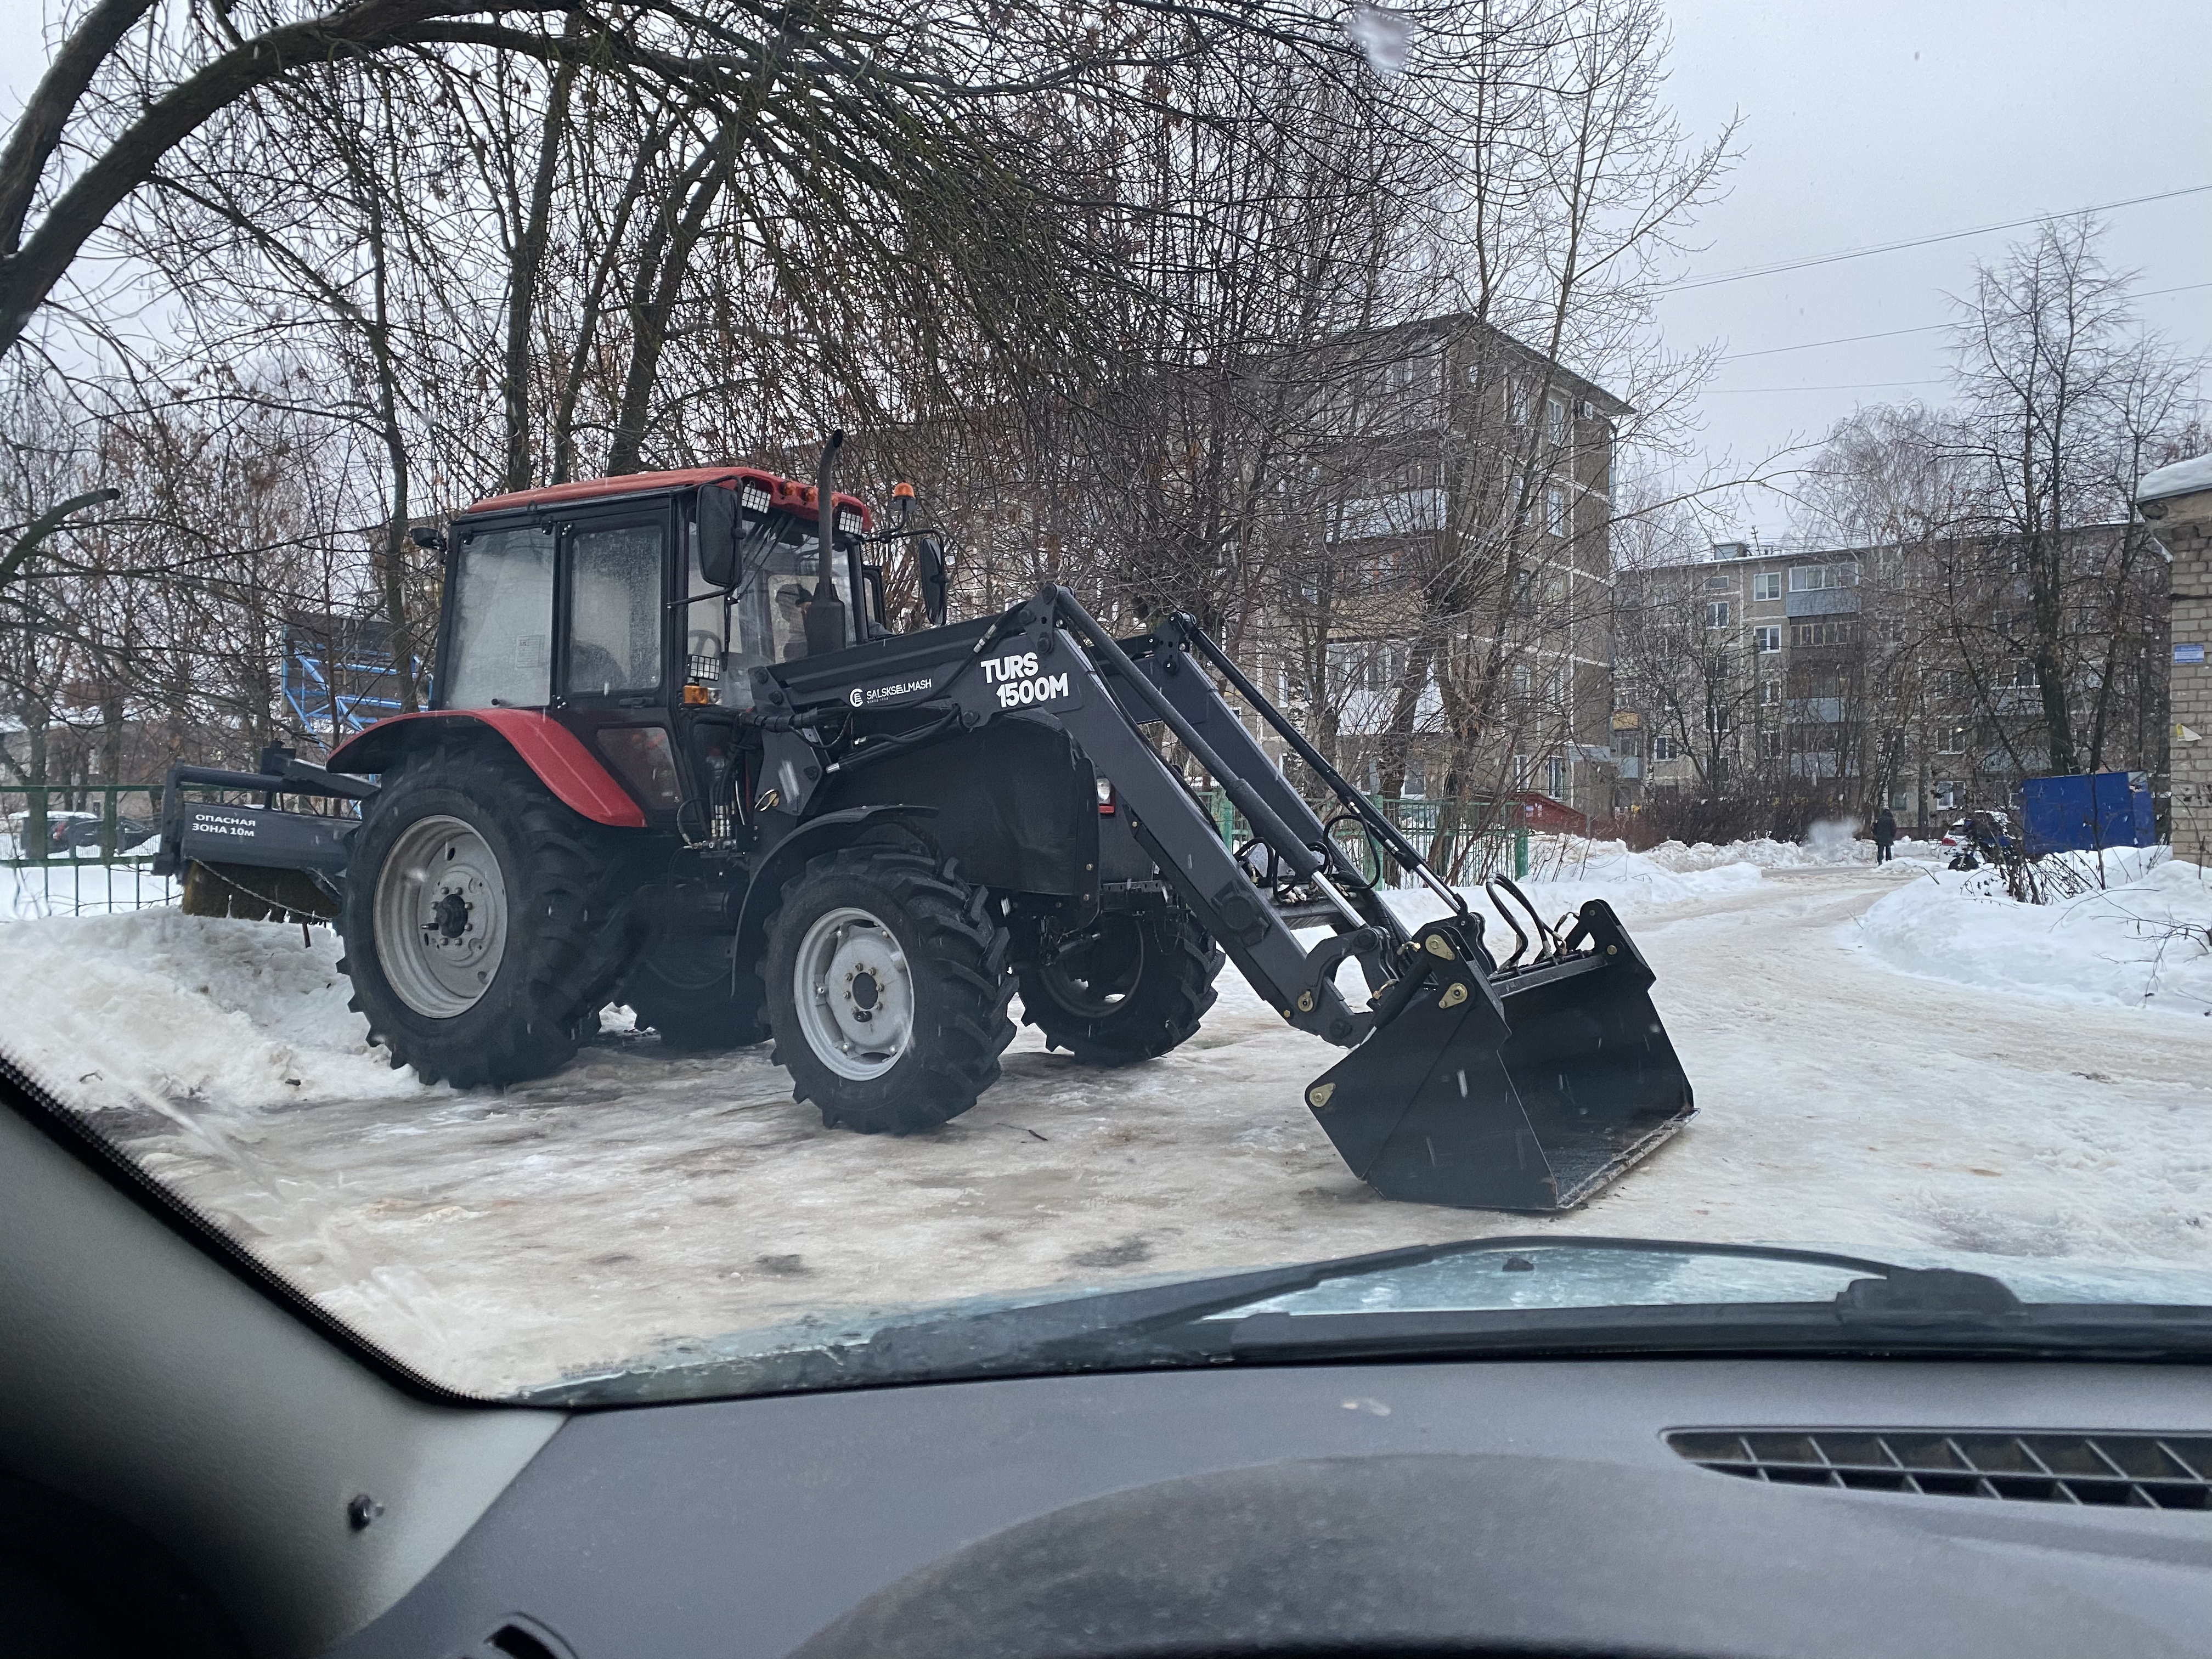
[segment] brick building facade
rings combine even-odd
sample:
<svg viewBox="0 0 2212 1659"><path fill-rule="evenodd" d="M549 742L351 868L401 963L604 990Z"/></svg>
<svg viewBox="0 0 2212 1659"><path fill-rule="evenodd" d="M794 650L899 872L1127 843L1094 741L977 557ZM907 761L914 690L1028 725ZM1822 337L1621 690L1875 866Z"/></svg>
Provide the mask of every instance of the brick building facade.
<svg viewBox="0 0 2212 1659"><path fill-rule="evenodd" d="M2177 857L2202 865L2212 864L2212 665L2205 658L2212 644L2212 455L2162 468L2144 478L2136 496L2138 508L2171 559L2171 840Z"/></svg>

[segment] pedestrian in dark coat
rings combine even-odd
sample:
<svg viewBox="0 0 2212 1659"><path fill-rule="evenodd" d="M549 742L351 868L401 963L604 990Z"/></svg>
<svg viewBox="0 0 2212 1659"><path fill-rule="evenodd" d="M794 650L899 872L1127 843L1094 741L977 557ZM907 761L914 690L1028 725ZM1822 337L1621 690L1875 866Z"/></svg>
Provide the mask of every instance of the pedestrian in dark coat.
<svg viewBox="0 0 2212 1659"><path fill-rule="evenodd" d="M1897 835L1897 824L1893 813L1886 805L1876 814L1872 824L1872 833L1877 853L1877 864L1889 861L1892 856L1892 848Z"/></svg>

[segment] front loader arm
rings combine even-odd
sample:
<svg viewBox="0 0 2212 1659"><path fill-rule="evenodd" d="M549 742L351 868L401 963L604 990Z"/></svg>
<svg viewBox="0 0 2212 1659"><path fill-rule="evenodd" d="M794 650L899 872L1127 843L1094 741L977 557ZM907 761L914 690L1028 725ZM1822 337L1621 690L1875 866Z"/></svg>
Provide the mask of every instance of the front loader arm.
<svg viewBox="0 0 2212 1659"><path fill-rule="evenodd" d="M1257 991L1292 1024L1343 1046L1359 1042L1372 1024L1372 1014L1349 1009L1334 981L1334 969L1347 954L1381 955L1387 938L1354 914L1346 920L1354 927L1308 951L1224 844L1213 822L1120 708L1091 659L1070 632L1056 628L1054 653L1073 665L1069 688L1081 696L1052 711L1097 768L1108 776L1139 842L1186 904L1222 945Z"/></svg>

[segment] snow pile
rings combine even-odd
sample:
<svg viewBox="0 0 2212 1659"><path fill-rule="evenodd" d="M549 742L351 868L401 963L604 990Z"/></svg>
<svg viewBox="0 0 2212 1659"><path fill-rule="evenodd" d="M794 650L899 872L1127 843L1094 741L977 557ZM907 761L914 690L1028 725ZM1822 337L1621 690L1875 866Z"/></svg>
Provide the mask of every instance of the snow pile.
<svg viewBox="0 0 2212 1659"><path fill-rule="evenodd" d="M1632 852L1618 842L1577 842L1555 859L1531 859L1530 879L1521 884L1547 915L1555 908L1571 908L1591 898L1601 898L1626 915L1741 890L1759 884L1760 872L1747 860L1733 860L1684 868L1674 866L1649 853Z"/></svg>
<svg viewBox="0 0 2212 1659"><path fill-rule="evenodd" d="M365 1020L348 1009L349 985L336 966L340 947L330 929L316 928L305 944L298 929L265 923L192 917L164 908L124 915L49 920L0 927L0 980L9 990L0 1007L0 1049L78 1106L98 1109L210 1099L236 1107L425 1094L412 1071L392 1071L382 1049L370 1049Z"/></svg>
<svg viewBox="0 0 2212 1659"><path fill-rule="evenodd" d="M2104 888L2042 907L2014 903L1989 880L1990 872L1931 872L1879 900L1857 923L1856 939L1877 962L1904 973L1988 989L2077 1003L2156 1008L2200 1017L2212 1012L2212 872L2171 859L2162 848L2108 850L2102 854ZM2098 854L2065 854L2063 861L2090 884L2097 879Z"/></svg>
<svg viewBox="0 0 2212 1659"><path fill-rule="evenodd" d="M2212 455L2203 455L2176 462L2152 471L2139 481L2136 494L2136 501L2152 501L2170 499L2201 490L2212 489Z"/></svg>
<svg viewBox="0 0 2212 1659"><path fill-rule="evenodd" d="M1871 841L1860 839L1849 822L1815 824L1804 844L1760 837L1719 845L1667 840L1640 854L1631 853L1618 841L1590 841L1564 836L1531 836L1530 863L1533 878L1576 879L1601 864L1625 870L1692 873L1747 865L1763 870L1846 867L1873 865L1876 851ZM1893 858L1911 862L1944 862L1951 853L1938 842L1900 838L1893 846ZM1641 860L1641 865L1627 865L1623 860Z"/></svg>

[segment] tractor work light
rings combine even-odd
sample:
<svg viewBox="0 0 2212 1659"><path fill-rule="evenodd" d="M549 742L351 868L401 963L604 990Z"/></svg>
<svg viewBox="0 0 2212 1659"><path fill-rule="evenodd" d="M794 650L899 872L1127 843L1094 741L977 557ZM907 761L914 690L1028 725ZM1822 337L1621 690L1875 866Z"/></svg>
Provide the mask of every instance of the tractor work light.
<svg viewBox="0 0 2212 1659"><path fill-rule="evenodd" d="M748 481L742 488L741 502L743 512L749 516L757 516L767 514L771 504L771 495L767 488L757 483Z"/></svg>
<svg viewBox="0 0 2212 1659"><path fill-rule="evenodd" d="M862 520L860 513L854 509L847 507L839 509L836 524L839 533L848 536L857 536L861 532Z"/></svg>

